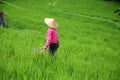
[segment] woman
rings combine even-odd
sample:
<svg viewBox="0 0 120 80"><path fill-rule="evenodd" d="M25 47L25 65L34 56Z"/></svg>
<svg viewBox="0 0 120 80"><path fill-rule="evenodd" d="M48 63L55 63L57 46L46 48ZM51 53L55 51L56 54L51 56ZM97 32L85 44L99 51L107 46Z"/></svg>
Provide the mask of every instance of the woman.
<svg viewBox="0 0 120 80"><path fill-rule="evenodd" d="M48 50L48 51L51 55L55 55L54 54L58 48L59 46L58 32L57 30L58 26L58 25L54 18L45 18L44 20L47 25L48 26L49 26L48 30L46 34L46 43L44 47L44 48Z"/></svg>

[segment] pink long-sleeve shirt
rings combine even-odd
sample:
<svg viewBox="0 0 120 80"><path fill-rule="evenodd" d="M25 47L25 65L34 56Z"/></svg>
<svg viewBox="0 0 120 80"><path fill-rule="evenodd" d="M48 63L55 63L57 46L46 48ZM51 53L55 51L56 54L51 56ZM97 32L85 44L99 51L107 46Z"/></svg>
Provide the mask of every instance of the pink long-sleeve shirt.
<svg viewBox="0 0 120 80"><path fill-rule="evenodd" d="M58 33L56 29L54 28L48 28L48 30L46 34L46 40L47 38L46 43L46 47L47 47L52 43L58 43L59 41L58 37Z"/></svg>

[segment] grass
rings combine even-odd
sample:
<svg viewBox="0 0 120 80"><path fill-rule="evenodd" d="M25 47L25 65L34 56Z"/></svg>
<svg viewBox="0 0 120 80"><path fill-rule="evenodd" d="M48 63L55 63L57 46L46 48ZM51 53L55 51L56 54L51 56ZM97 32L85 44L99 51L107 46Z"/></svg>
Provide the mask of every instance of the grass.
<svg viewBox="0 0 120 80"><path fill-rule="evenodd" d="M111 12L115 9L119 7L120 3L110 2L105 2L101 0L88 0L84 1L80 0L74 0L76 1L68 0L61 1L47 0L42 1L40 0L22 0L18 1L18 0L13 1L9 0L8 1L4 0L5 5L2 5L2 9L7 13L8 17L9 28L4 28L0 27L0 62L1 60L0 67L0 79L3 80L119 80L120 70L119 71L120 65L120 49L119 51L120 45L120 36L119 38L120 30L120 26L116 22L112 23L102 20L94 19L87 17L77 15L69 14L64 13L64 11L71 13L82 14L90 16L97 16L111 20L117 20L117 16ZM35 54L34 52L34 48L44 45L45 41L45 35L48 27L44 24L43 19L46 17L54 17L57 21L59 25L58 31L59 31L60 46L55 56L51 57L46 51L44 54L39 53ZM57 3L54 6L53 3ZM106 9L108 13L106 15ZM59 10L62 11L63 12L59 12Z"/></svg>

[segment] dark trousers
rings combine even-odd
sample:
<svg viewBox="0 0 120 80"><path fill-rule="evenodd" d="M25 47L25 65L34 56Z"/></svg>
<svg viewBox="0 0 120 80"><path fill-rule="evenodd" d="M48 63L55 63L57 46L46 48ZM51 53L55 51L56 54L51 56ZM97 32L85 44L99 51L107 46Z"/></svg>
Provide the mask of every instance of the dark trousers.
<svg viewBox="0 0 120 80"><path fill-rule="evenodd" d="M3 25L3 23L1 19L0 20L0 25Z"/></svg>
<svg viewBox="0 0 120 80"><path fill-rule="evenodd" d="M48 52L52 55L54 55L54 54L57 50L57 49L59 46L59 41L58 43L54 43L50 44L48 48Z"/></svg>

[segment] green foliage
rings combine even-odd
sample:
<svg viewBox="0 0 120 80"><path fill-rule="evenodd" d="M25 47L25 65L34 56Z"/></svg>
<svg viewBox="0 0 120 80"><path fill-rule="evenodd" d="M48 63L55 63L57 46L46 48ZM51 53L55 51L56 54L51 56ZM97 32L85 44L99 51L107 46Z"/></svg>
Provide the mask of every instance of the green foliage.
<svg viewBox="0 0 120 80"><path fill-rule="evenodd" d="M111 12L119 6L113 3L107 4L101 0L95 1L97 0L74 0L76 1L68 0L60 0L56 3L56 7L52 4L56 2L53 0L43 0L45 1L37 0L16 0L14 1L10 0L8 1L4 1L4 10L8 15L9 20L8 21L9 25L8 29L0 27L0 80L119 80L120 66L120 39L119 35L120 33L120 25L114 22L112 23L99 19L82 16L79 15L82 14L89 16L94 16L105 17L109 19L117 19L112 13L108 13L106 16L106 11ZM42 53L40 52L34 53L34 48L43 46L45 42L45 35L47 30L47 26L45 25L43 19L46 17L54 17L57 21L59 25L58 32L59 32L60 46L55 56L54 57L50 56L47 52ZM76 13L75 15L65 13L63 12ZM100 6L101 4L104 6Z"/></svg>
<svg viewBox="0 0 120 80"><path fill-rule="evenodd" d="M107 1L115 1L120 2L120 0L104 0Z"/></svg>
<svg viewBox="0 0 120 80"><path fill-rule="evenodd" d="M116 10L115 9L114 13L118 13L118 16L120 16L120 8Z"/></svg>

